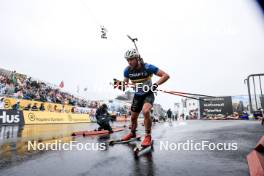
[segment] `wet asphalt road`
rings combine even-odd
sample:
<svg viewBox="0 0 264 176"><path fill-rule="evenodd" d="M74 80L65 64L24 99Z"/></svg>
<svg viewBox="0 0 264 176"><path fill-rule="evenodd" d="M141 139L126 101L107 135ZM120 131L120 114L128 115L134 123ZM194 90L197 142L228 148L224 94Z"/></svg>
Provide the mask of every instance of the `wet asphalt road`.
<svg viewBox="0 0 264 176"><path fill-rule="evenodd" d="M103 144L110 139L115 139L119 138L129 130L118 132L110 135L91 137L69 137L73 131L96 128L96 124L33 125L21 127L0 127L0 175L11 176L19 176L23 175L32 176L41 176L54 175L58 176L73 175L73 176L100 175L114 176L119 175L185 175L199 175L203 176L210 175L248 175L248 168L246 160L246 156L253 148L264 133L264 127L257 121L197 121L190 121L167 123L156 123L153 127L154 151L139 158L134 158L133 149L137 143L126 144L122 144L111 146L107 146L102 150L98 150L98 145ZM71 141L82 144L89 144L91 151L73 149L72 151L58 150L60 151L27 151L27 141L52 142L59 140L68 143ZM202 151L195 150L191 151L175 149L175 144L187 142L187 140L197 143L204 141L208 141L215 144L220 143L237 143L237 150L225 150L227 151L215 150L211 151L207 148ZM143 134L144 130L143 126L139 125L138 133ZM115 123L114 126L119 126L124 125L124 123ZM166 150L163 144L170 144Z"/></svg>

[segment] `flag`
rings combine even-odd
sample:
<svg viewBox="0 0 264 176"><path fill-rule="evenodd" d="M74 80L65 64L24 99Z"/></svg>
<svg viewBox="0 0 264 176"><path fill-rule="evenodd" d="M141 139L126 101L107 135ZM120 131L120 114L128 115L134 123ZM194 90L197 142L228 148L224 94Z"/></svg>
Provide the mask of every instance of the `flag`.
<svg viewBox="0 0 264 176"><path fill-rule="evenodd" d="M60 81L62 82L59 84L60 89L61 88L65 87L64 86L64 81Z"/></svg>

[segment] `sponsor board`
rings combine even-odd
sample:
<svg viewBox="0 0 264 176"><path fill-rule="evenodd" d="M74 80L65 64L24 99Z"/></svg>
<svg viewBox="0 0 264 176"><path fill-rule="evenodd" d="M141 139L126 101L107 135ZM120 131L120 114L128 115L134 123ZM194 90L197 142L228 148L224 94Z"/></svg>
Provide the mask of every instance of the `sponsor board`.
<svg viewBox="0 0 264 176"><path fill-rule="evenodd" d="M20 125L24 124L23 112L18 110L0 110L0 125Z"/></svg>
<svg viewBox="0 0 264 176"><path fill-rule="evenodd" d="M88 114L75 114L65 113L47 112L29 111L23 111L25 124L49 124L68 123L85 123L90 122L90 118Z"/></svg>
<svg viewBox="0 0 264 176"><path fill-rule="evenodd" d="M229 115L233 113L232 104L232 100L231 96L225 96L225 97L207 98L203 99L206 101L200 101L200 111L201 115L209 115L207 114L215 115L220 114L225 115Z"/></svg>

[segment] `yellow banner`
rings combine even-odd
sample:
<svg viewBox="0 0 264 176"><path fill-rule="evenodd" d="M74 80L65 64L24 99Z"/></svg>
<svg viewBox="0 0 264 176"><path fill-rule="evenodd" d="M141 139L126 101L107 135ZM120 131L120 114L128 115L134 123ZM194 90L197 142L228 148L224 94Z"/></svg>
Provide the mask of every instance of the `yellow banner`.
<svg viewBox="0 0 264 176"><path fill-rule="evenodd" d="M4 108L7 109L12 109L12 105L16 104L17 100L21 101L20 102L20 110L23 110L27 105L31 104L31 108L36 102L36 106L39 108L41 104L42 102L45 107L45 111L52 112L63 112L70 113L73 106L67 105L58 104L54 103L44 102L35 101L31 100L20 99L10 98L6 98L5 96L4 100L5 104Z"/></svg>
<svg viewBox="0 0 264 176"><path fill-rule="evenodd" d="M24 123L27 124L49 124L68 123L84 123L91 122L90 117L88 114L78 114L66 113L48 112L30 111L23 111L24 119Z"/></svg>

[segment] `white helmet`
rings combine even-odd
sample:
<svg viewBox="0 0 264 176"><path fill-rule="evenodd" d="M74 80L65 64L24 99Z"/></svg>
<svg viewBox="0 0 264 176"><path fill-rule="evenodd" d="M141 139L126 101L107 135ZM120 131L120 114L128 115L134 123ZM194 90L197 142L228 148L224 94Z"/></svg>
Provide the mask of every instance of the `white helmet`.
<svg viewBox="0 0 264 176"><path fill-rule="evenodd" d="M126 59L137 58L141 57L140 56L137 50L135 49L130 49L128 50L127 50L124 56Z"/></svg>

